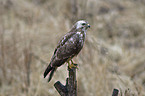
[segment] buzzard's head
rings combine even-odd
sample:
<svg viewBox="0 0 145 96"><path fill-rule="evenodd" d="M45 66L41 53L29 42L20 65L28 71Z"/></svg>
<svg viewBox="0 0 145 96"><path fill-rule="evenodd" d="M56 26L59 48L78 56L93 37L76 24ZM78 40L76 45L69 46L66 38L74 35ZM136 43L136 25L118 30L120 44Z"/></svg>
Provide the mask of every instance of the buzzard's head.
<svg viewBox="0 0 145 96"><path fill-rule="evenodd" d="M90 29L90 25L88 24L89 23L83 20L79 20L81 21L77 21L75 25L76 27L76 29L82 29L84 31L88 29L89 27Z"/></svg>

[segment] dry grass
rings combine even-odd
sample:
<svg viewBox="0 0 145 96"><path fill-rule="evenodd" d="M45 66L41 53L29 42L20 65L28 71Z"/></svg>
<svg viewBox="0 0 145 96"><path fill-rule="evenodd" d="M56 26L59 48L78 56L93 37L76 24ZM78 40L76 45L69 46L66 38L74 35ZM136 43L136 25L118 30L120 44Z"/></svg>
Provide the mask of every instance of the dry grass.
<svg viewBox="0 0 145 96"><path fill-rule="evenodd" d="M145 53L145 26L145 4L144 0L101 0L78 0L78 7L79 17L85 17L91 25L91 29L87 32L87 39L84 47L80 54L74 59L79 65L79 70L77 71L78 89L78 96L111 96L112 91L115 87L120 90L120 95L131 96L145 96ZM66 64L59 68L55 74L51 82L47 84L47 80L43 78L43 73L47 64L44 62L49 62L52 55L55 47L57 43L61 36L68 32L73 22L70 22L71 15L70 10L70 5L68 0L61 0L61 3L57 0L0 0L0 77L0 96L59 96L55 89L54 90L53 84L58 80L64 83L67 76L67 69Z"/></svg>

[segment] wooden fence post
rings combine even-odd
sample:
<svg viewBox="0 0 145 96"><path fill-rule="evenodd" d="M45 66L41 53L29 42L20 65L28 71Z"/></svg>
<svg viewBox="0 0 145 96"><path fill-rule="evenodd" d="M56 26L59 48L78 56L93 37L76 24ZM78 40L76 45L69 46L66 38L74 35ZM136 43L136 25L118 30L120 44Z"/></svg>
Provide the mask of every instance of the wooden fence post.
<svg viewBox="0 0 145 96"><path fill-rule="evenodd" d="M118 96L119 89L118 91L118 89L114 89L112 95L113 96Z"/></svg>
<svg viewBox="0 0 145 96"><path fill-rule="evenodd" d="M68 66L69 76L66 80L66 84L64 87L63 83L62 85L60 81L57 81L54 85L56 89L61 96L77 96L77 86L76 73L76 68L72 68L71 70Z"/></svg>

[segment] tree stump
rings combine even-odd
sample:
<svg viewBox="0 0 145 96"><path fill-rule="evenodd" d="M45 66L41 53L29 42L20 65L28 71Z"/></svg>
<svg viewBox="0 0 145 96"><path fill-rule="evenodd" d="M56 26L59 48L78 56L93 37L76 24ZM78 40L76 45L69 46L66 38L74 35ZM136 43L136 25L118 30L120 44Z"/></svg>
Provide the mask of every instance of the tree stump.
<svg viewBox="0 0 145 96"><path fill-rule="evenodd" d="M56 89L61 96L77 96L77 86L76 73L76 68L72 68L71 70L68 66L69 76L66 80L66 85L64 85L59 81L57 81L54 85Z"/></svg>

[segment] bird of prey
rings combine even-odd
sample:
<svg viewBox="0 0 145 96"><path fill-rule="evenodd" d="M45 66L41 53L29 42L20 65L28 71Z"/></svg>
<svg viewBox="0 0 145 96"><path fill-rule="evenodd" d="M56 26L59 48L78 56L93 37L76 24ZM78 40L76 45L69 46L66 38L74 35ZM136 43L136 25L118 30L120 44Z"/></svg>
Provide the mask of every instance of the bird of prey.
<svg viewBox="0 0 145 96"><path fill-rule="evenodd" d="M78 66L76 65L72 62L72 58L78 54L81 50L84 44L84 41L86 36L86 32L89 27L90 29L90 25L88 24L89 23L83 20L79 20L81 21L77 21L73 26L71 30L63 36L63 37L59 42L56 48L49 64L44 73L44 78L46 77L49 72L49 75L48 82L50 81L56 69L66 62L68 63L68 66L69 68L76 67ZM71 60L71 64L69 63Z"/></svg>

